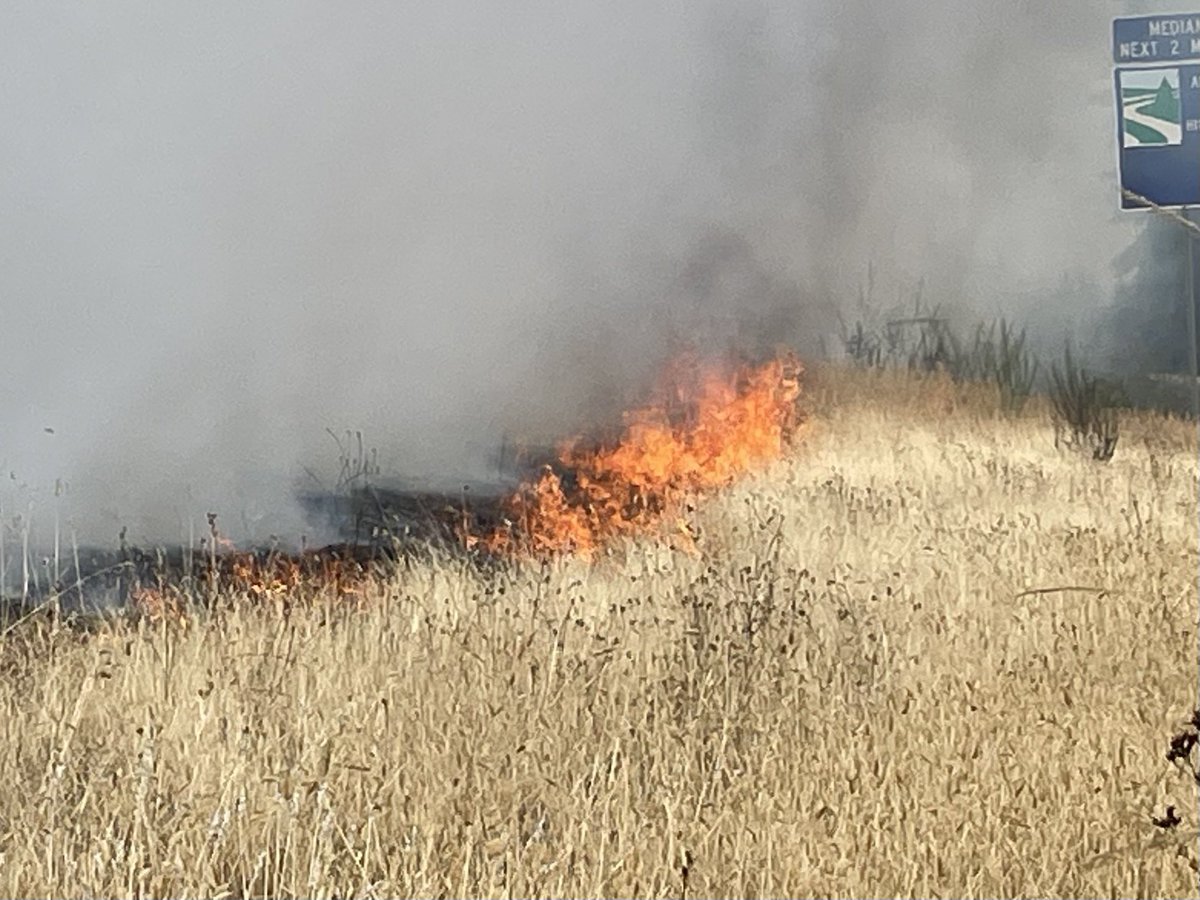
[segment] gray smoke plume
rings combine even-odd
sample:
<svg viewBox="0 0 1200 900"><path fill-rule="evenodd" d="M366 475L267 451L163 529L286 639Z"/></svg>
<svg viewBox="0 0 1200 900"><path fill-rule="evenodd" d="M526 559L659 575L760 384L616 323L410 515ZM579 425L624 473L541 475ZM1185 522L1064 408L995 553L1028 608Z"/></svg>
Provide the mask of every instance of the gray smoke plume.
<svg viewBox="0 0 1200 900"><path fill-rule="evenodd" d="M897 299L924 280L928 297L993 313L1044 309L1064 276L1090 279L1111 293L1110 262L1138 227L1116 213L1108 18L1134 5L1061 2L812 2L326 4L276 1L245 5L10 3L0 38L0 447L3 516L32 515L44 540L52 509L85 540L111 540L124 524L133 540L180 540L215 510L234 539L294 538L313 527L293 500L298 486L335 485L343 448L330 436L361 429L385 476L484 477L504 435L554 436L616 415L677 343L784 342L813 353L871 264Z"/></svg>

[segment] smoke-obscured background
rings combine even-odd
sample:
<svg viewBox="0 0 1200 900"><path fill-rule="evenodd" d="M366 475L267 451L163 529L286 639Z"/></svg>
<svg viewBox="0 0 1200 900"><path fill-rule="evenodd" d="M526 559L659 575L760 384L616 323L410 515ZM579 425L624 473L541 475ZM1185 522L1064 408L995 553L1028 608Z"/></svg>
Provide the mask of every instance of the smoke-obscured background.
<svg viewBox="0 0 1200 900"><path fill-rule="evenodd" d="M709 2L317 3L64 5L40 2L7 4L0 36L0 438L3 515L47 520L54 505L82 539L178 540L211 509L235 538L294 537L312 527L293 500L298 486L333 485L340 451L327 431L361 430L387 477L484 478L502 434L559 434L610 416L634 395L675 340L762 334L815 354L873 266L873 287L890 303L921 294L964 317L1013 315L1046 347L1068 334L1110 363L1154 368L1180 334L1147 309L1176 302L1169 271L1180 241L1146 231L1146 216L1117 213L1110 37L1111 15L1172 9L1164 4L1086 0Z"/></svg>

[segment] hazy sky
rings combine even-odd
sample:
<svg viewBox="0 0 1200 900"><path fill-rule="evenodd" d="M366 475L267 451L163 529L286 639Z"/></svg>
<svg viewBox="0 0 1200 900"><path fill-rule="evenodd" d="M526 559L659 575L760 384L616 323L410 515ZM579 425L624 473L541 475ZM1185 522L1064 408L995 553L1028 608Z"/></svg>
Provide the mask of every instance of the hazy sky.
<svg viewBox="0 0 1200 900"><path fill-rule="evenodd" d="M880 292L905 297L923 277L928 297L992 312L1040 311L1065 274L1111 289L1111 257L1128 243L1140 219L1117 215L1109 21L1112 15L1174 6L1089 0L692 2L351 3L7 3L0 47L0 452L5 508L47 519L56 477L67 482L63 511L84 536L108 540L126 523L135 539L174 539L209 509L220 511L231 533L296 533L305 527L290 498L306 468L328 483L337 468L337 448L325 430L361 429L389 474L455 477L486 474L486 457L505 431L556 432L611 412L663 353L664 333L747 310L784 315L803 350L834 329L833 310L855 292L871 262Z"/></svg>

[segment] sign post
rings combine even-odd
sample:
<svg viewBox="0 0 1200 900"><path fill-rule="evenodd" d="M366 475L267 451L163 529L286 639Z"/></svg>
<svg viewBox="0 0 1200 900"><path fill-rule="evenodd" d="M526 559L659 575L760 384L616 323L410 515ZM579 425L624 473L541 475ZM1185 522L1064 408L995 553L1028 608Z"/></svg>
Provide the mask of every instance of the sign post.
<svg viewBox="0 0 1200 900"><path fill-rule="evenodd" d="M1188 225L1192 225L1191 207L1200 205L1200 13L1179 13L1114 19L1112 44L1116 98L1117 142L1122 209L1178 209ZM1197 359L1197 286L1194 226L1189 226L1187 284L1191 374L1196 398L1193 412L1200 417L1200 363Z"/></svg>
<svg viewBox="0 0 1200 900"><path fill-rule="evenodd" d="M1189 360L1193 385L1193 413L1200 420L1200 362L1197 351L1197 319L1196 315L1197 301L1196 293L1197 283L1196 272L1195 235L1188 235L1188 246L1187 293L1190 300L1188 307L1188 330L1191 338ZM1185 209L1183 213L1190 223L1192 219L1190 210Z"/></svg>

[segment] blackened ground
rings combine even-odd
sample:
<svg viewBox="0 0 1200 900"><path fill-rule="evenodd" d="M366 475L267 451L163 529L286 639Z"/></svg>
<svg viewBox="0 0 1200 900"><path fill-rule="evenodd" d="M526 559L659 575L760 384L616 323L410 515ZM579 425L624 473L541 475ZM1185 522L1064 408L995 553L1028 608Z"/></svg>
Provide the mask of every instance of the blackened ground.
<svg viewBox="0 0 1200 900"><path fill-rule="evenodd" d="M123 610L138 593L147 589L169 590L174 594L202 604L216 586L234 586L258 578L269 582L297 572L300 577L331 581L361 578L394 565L401 552L380 544L337 544L292 554L277 548L211 552L208 548L164 547L147 548L127 547L118 549L80 548L78 569L73 560L61 571L57 580L44 578L10 588L0 603L0 618L10 622L52 605L60 614L89 616Z"/></svg>
<svg viewBox="0 0 1200 900"><path fill-rule="evenodd" d="M5 583L0 586L0 620L12 621L51 604L64 614L91 615L125 609L141 589L169 589L199 602L211 595L213 584L238 585L239 573L249 569L269 578L273 573L298 572L305 578L327 582L385 573L399 562L435 548L443 553L479 556L479 552L468 550L467 536L488 534L503 522L505 504L516 484L462 482L453 487L367 487L340 494L309 494L300 499L321 532L342 538L326 546L221 548L214 551L211 537L198 541L196 546L116 547L81 547L60 558L56 567L51 559L39 557L25 565L9 563Z"/></svg>
<svg viewBox="0 0 1200 900"><path fill-rule="evenodd" d="M310 519L319 530L335 534L342 540L352 544L372 544L382 542L390 546L415 542L462 546L465 533L478 534L493 528L503 519L505 501L517 487L516 483L488 483L462 481L448 485L428 486L366 486L347 493L309 493L301 496L300 501Z"/></svg>

